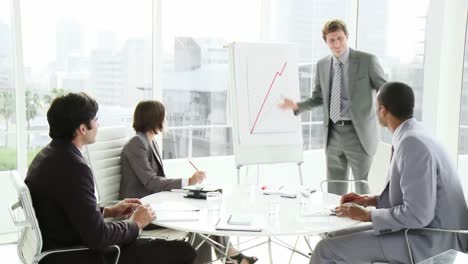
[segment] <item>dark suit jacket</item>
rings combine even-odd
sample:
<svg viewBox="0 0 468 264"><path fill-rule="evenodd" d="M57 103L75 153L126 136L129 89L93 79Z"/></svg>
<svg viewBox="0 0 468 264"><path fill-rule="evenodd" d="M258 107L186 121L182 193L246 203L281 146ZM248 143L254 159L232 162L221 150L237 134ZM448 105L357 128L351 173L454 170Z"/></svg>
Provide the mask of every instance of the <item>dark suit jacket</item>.
<svg viewBox="0 0 468 264"><path fill-rule="evenodd" d="M102 249L114 244L123 246L135 241L139 234L139 229L136 223L128 221L121 221L105 222L101 211L97 206L94 190L94 182L92 172L84 160L80 151L70 141L54 140L37 154L29 168L25 182L30 190L33 203L43 239L43 250L56 248L82 245L95 249Z"/></svg>
<svg viewBox="0 0 468 264"><path fill-rule="evenodd" d="M156 192L165 191L176 188L181 188L182 184L182 179L169 179L165 177L161 156L154 147L150 146L155 143L149 141L147 137L144 133L137 132L135 136L127 142L122 151L121 156L121 169L122 175L119 195L121 199L126 198L140 198Z"/></svg>

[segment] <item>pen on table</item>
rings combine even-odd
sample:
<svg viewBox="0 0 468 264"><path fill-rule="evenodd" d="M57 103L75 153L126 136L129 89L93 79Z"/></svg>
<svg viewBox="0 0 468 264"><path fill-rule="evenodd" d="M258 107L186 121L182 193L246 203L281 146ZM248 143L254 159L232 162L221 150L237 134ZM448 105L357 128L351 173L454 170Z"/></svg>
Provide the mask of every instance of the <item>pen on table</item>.
<svg viewBox="0 0 468 264"><path fill-rule="evenodd" d="M281 186L280 186L278 190L280 190L285 186L283 185Z"/></svg>
<svg viewBox="0 0 468 264"><path fill-rule="evenodd" d="M187 160L196 171L199 171L197 167L189 160Z"/></svg>

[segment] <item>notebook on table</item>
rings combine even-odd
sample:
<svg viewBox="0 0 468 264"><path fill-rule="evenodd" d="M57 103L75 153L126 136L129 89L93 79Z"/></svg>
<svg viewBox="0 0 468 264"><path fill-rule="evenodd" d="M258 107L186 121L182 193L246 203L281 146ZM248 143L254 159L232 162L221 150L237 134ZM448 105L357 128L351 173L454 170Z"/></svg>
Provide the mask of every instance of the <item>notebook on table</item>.
<svg viewBox="0 0 468 264"><path fill-rule="evenodd" d="M206 198L206 194L209 192L218 192L222 193L222 189L220 188L215 187L211 186L206 186L190 185L192 186L187 186L182 189L187 190L187 192L184 196L184 198L207 199Z"/></svg>
<svg viewBox="0 0 468 264"><path fill-rule="evenodd" d="M262 231L262 226L254 221L253 217L246 215L242 215L230 214L232 215L225 216L220 218L217 223L215 228L216 230L237 231L260 232Z"/></svg>

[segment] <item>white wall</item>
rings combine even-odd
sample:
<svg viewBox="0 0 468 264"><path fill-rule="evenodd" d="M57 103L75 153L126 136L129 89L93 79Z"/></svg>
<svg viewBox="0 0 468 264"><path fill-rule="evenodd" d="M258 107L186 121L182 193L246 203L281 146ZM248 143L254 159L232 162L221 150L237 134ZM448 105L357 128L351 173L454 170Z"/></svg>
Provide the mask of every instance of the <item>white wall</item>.
<svg viewBox="0 0 468 264"><path fill-rule="evenodd" d="M425 55L425 66L424 64L425 76L424 83L423 122L425 126L433 130L436 135L448 150L454 162L458 162L458 169L465 195L468 199L468 157L462 156L458 157L460 105L460 100L462 89L463 63L467 13L468 9L468 1L464 0L431 0L427 19L428 23L427 25Z"/></svg>
<svg viewBox="0 0 468 264"><path fill-rule="evenodd" d="M425 48L423 114L423 124L433 130L446 147L454 161L457 159L458 149L459 124L460 110L460 99L462 87L462 81L465 35L468 4L467 0L431 0L427 20L426 44Z"/></svg>

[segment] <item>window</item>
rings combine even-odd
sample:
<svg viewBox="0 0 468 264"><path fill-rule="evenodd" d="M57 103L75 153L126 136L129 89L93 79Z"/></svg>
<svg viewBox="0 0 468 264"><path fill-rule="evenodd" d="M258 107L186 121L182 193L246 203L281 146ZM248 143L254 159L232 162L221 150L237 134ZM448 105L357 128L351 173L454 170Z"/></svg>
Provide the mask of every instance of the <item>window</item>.
<svg viewBox="0 0 468 264"><path fill-rule="evenodd" d="M260 1L244 0L235 1L227 0L200 0L196 1L176 0L167 0L162 2L162 62L162 81L163 102L166 107L167 128L163 138L163 157L166 159L222 155L232 155L232 128L228 121L228 104L227 99L229 81L228 50L223 46L233 41L258 41L260 34Z"/></svg>
<svg viewBox="0 0 468 264"><path fill-rule="evenodd" d="M81 1L59 0L22 0L23 43L26 86L28 136L27 145L30 158L49 141L46 112L53 98L64 93L84 91L95 97L100 105L99 118L101 126L118 125L130 126L135 105L141 100L153 98L152 41L154 34L162 53L156 62L161 70L157 81L166 109L167 129L163 135L163 155L164 159L225 155L232 155L232 131L228 98L228 51L223 45L233 41L286 41L298 44L300 93L303 99L311 97L317 60L331 53L321 37L322 24L330 18L339 18L348 23L350 34L349 45L377 55L381 60L389 80L405 81L415 88L417 100L416 118L421 118L425 20L429 0L419 0L409 3L403 0L385 1L299 0L293 1L271 0L201 0L197 1L179 0L146 0L135 2L124 0ZM304 150L323 148L322 106L302 115L304 144ZM157 18L161 30L152 29L152 6L155 2L161 6L161 17Z"/></svg>
<svg viewBox="0 0 468 264"><path fill-rule="evenodd" d="M424 55L426 20L429 0L403 1L405 0L384 0L380 1L366 0L360 0L359 5L357 48L363 51L371 53L378 56L389 81L400 81L409 84L414 90L416 102L415 103L415 118L420 122L422 115L422 104L424 73ZM387 129L381 128L381 139L389 143L391 142L391 136Z"/></svg>
<svg viewBox="0 0 468 264"><path fill-rule="evenodd" d="M11 16L10 9L11 11L10 1L2 1L0 4L0 171L11 170L15 170L17 166L16 135L15 108L14 72L12 38Z"/></svg>
<svg viewBox="0 0 468 264"><path fill-rule="evenodd" d="M101 126L126 125L130 127L134 108L138 101L152 97L152 0L137 1L109 0L95 1L87 0L79 1L47 0L41 1L23 0L22 7L23 45L24 53L28 139L28 156L33 157L49 140L46 113L51 102L55 97L70 92L87 92L98 101L100 108L98 113Z"/></svg>

